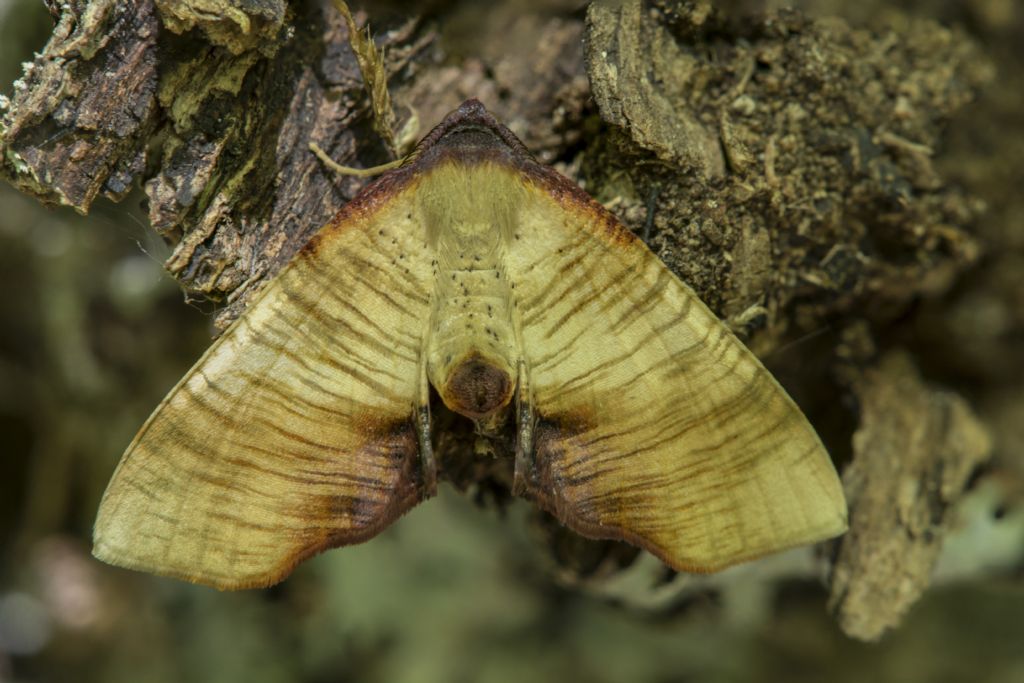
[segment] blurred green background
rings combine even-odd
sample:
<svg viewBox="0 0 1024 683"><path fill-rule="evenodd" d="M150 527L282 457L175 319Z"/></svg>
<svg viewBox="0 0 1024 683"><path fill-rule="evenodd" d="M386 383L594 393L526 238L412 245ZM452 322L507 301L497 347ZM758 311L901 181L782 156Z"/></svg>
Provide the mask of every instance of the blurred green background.
<svg viewBox="0 0 1024 683"><path fill-rule="evenodd" d="M139 195L117 205L100 201L87 219L63 209L48 209L0 184L0 678L0 682L329 681L822 681L1024 681L1024 590L1019 577L943 584L931 590L896 631L874 646L846 640L825 613L826 591L814 582L770 582L755 565L736 570L723 588L700 590L672 609L646 610L627 600L615 600L560 586L546 566L524 502L504 514L478 508L448 488L370 543L328 553L304 565L275 589L230 594L108 567L89 556L89 535L99 498L125 445L159 400L201 353L210 339L210 308L202 303L189 304L161 266L168 249L147 229ZM52 24L44 5L36 0L0 0L0 92L20 76L20 64L44 44Z"/></svg>

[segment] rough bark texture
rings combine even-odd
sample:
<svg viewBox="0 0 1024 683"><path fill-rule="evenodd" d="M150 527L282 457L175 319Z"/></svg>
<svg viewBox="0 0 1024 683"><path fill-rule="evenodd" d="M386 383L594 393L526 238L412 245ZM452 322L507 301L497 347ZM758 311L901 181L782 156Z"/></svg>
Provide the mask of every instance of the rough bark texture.
<svg viewBox="0 0 1024 683"><path fill-rule="evenodd" d="M877 359L889 342L881 331L923 301L937 301L980 256L976 228L983 204L952 181L940 158L947 124L993 76L990 62L967 37L933 22L899 19L878 32L794 13L723 13L704 3L653 1L593 5L586 15L525 13L509 3L484 11L471 3L446 18L374 17L373 33L385 56L400 128L418 126L420 135L466 97L478 97L543 160L578 179L632 228L761 354L779 354L800 335L818 335L783 379L803 402L846 474L853 529L839 545L831 589L842 627L855 638L877 638L922 591L971 470L987 455L985 432L961 399L921 381L907 362ZM100 195L120 201L138 184L145 188L151 225L174 249L166 265L188 295L220 302L219 327L235 319L247 300L365 181L328 173L307 148L315 141L343 165L371 166L389 159L373 128L360 74L341 17L327 5L266 0L196 2L83 0L58 4L53 36L0 106L0 174L27 194L86 213ZM607 544L585 543L545 526L561 579L590 588L635 562L636 552ZM1019 286L996 332L989 318L951 330L946 315L926 309L920 324L938 340L976 334L963 362L1006 351L1013 330L1024 329ZM649 566L640 590L606 582L594 590L645 606L668 603L705 582L688 582ZM453 479L483 496L494 473L469 466ZM1019 283L1020 273L1004 261L982 277ZM1012 425L1020 400L991 407L995 419ZM856 399L860 409L836 420L836 406ZM788 576L813 576L815 567L800 561ZM966 317L976 312L969 297L958 308ZM1007 352L1014 372L1021 358ZM987 177L969 172L979 187Z"/></svg>
<svg viewBox="0 0 1024 683"><path fill-rule="evenodd" d="M157 42L161 26L151 3L123 3L108 1L64 4L50 42L14 86L14 93L0 126L3 175L23 191L51 203L66 204L84 213L101 193L114 200L123 198L144 171L146 148L157 127L159 113L155 99L158 82Z"/></svg>

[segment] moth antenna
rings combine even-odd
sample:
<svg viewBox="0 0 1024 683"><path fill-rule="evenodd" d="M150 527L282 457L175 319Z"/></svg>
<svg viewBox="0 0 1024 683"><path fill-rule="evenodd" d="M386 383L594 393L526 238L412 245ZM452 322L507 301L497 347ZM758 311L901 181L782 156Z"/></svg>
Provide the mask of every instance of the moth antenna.
<svg viewBox="0 0 1024 683"><path fill-rule="evenodd" d="M348 175L363 178L376 176L398 167L404 163L405 159L399 159L380 165L363 169L341 165L331 159L327 153L318 145L310 141L309 146L310 151L315 154L322 163L336 173L343 175Z"/></svg>
<svg viewBox="0 0 1024 683"><path fill-rule="evenodd" d="M781 346L767 354L765 358L770 358L782 355L795 347L805 343L831 331L833 326L826 324L799 337Z"/></svg>

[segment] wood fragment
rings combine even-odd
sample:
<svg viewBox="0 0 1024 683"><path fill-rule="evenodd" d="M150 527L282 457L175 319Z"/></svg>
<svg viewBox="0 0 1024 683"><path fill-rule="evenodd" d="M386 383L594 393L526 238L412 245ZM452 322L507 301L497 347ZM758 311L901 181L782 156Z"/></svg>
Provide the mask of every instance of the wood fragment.
<svg viewBox="0 0 1024 683"><path fill-rule="evenodd" d="M845 633L860 640L873 641L895 626L927 587L951 518L950 512L963 495L971 474L990 456L990 436L961 396L928 386L905 353L893 351L854 383L863 416L853 440L854 458L842 476L851 508L851 529L841 542L833 573L830 605Z"/></svg>

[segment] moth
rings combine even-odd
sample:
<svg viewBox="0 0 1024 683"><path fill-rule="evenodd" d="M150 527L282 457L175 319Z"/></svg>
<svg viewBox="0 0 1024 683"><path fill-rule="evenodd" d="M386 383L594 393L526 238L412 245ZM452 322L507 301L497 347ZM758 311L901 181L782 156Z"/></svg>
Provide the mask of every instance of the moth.
<svg viewBox="0 0 1024 683"><path fill-rule="evenodd" d="M623 540L647 550L676 570L708 572L779 550L836 536L846 530L846 507L839 480L822 443L796 405L758 360L642 242L574 183L533 159L522 143L475 100L468 100L436 127L401 166L372 182L297 254L167 396L129 445L103 497L95 525L93 553L108 563L228 589L268 586L285 578L299 562L325 549L367 541L437 489L431 393L483 433L512 425L515 494L527 497L584 537Z"/></svg>

